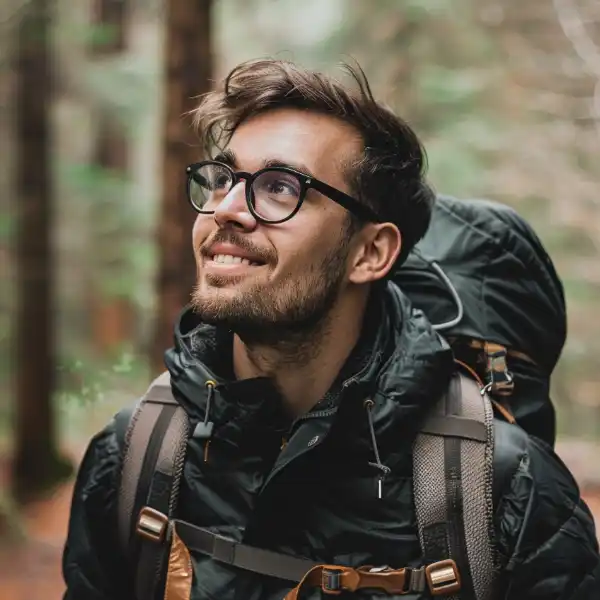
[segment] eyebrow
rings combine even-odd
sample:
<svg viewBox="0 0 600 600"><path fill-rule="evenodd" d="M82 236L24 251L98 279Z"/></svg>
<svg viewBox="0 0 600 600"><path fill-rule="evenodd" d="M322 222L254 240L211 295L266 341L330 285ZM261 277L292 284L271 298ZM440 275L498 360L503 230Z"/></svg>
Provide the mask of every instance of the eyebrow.
<svg viewBox="0 0 600 600"><path fill-rule="evenodd" d="M284 167L291 168L302 173L311 178L317 179L311 170L304 164L287 162L279 159L271 158L273 159L265 159L262 163L261 168L265 168ZM226 149L216 155L213 160L224 163L233 168L240 168L235 153L230 149Z"/></svg>
<svg viewBox="0 0 600 600"><path fill-rule="evenodd" d="M234 152L229 149L225 149L214 156L213 160L227 164L228 166L237 168L237 161Z"/></svg>

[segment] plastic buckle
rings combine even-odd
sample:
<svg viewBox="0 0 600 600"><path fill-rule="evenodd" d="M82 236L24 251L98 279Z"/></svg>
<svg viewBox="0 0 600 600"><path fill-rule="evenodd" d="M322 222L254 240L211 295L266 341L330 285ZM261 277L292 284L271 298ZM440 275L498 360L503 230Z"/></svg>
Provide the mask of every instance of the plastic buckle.
<svg viewBox="0 0 600 600"><path fill-rule="evenodd" d="M502 396L507 396L511 395L514 388L514 378L508 369L507 360L507 349L501 346L486 344L485 350L487 361L487 383L488 391L495 393Z"/></svg>
<svg viewBox="0 0 600 600"><path fill-rule="evenodd" d="M136 527L136 533L145 538L154 542L161 543L165 538L169 522L168 517L162 513L150 507L146 506L141 509Z"/></svg>
<svg viewBox="0 0 600 600"><path fill-rule="evenodd" d="M334 595L339 595L343 592L342 583L342 575L344 571L341 569L322 568L321 586L322 590L325 594Z"/></svg>
<svg viewBox="0 0 600 600"><path fill-rule="evenodd" d="M461 588L460 575L456 563L451 558L425 566L425 575L430 591L433 596L448 595L458 592Z"/></svg>

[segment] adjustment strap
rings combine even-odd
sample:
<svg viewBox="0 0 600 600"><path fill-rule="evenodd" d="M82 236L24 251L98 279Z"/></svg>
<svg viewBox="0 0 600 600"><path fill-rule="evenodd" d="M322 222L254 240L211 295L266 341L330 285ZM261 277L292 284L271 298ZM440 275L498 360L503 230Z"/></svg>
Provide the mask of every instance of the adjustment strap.
<svg viewBox="0 0 600 600"><path fill-rule="evenodd" d="M452 595L459 591L461 586L459 572L453 560L445 560L417 569L406 568L396 569L365 566L356 569L332 565L317 565L307 572L298 585L285 596L284 600L298 600L299 595L305 587L319 587L325 595L339 595L345 592L354 592L360 589L379 589L390 595L405 595L415 593L422 593L427 587L432 596Z"/></svg>
<svg viewBox="0 0 600 600"><path fill-rule="evenodd" d="M380 589L390 594L403 595L411 593L421 593L428 588L432 596L452 595L461 589L461 580L457 564L451 559L441 560L417 569L410 568L392 569L388 567L364 566L357 568L333 565L324 565L307 560L243 544L189 523L177 519L170 521L174 535L184 543L188 550L202 553L217 561L259 574L300 583L287 594L284 600L296 600L303 587L320 587L325 594L338 595L345 591L353 592L364 587ZM147 508L142 513L137 529L146 539L160 544L167 533L169 522L166 516Z"/></svg>
<svg viewBox="0 0 600 600"><path fill-rule="evenodd" d="M308 571L319 565L312 561L258 548L241 543L180 520L173 520L173 527L183 542L189 549L206 555L220 562L257 573L295 582L300 581Z"/></svg>

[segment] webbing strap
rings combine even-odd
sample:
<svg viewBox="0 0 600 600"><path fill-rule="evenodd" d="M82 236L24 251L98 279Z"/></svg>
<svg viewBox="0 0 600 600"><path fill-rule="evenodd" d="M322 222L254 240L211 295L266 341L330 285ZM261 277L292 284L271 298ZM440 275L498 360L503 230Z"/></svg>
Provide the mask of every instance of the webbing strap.
<svg viewBox="0 0 600 600"><path fill-rule="evenodd" d="M462 461L461 449L463 440L454 436L444 436L443 442L444 446L445 490L445 496L446 506L449 556L454 558L460 570L461 576L461 585L460 596L462 600L476 600L465 538L465 526L463 500ZM462 412L462 403L464 391L460 381L456 379L456 384L450 386L445 408L447 418L451 420L457 418Z"/></svg>
<svg viewBox="0 0 600 600"><path fill-rule="evenodd" d="M146 537L139 535L140 512L143 507L149 507L171 518L175 508L189 431L189 425L187 415L174 399L171 391L169 373L165 372L152 382L133 414L125 439L125 449L119 498L119 529L122 544L135 569L135 587L137 600L150 600L154 598L166 550L163 545L154 543Z"/></svg>
<svg viewBox="0 0 600 600"><path fill-rule="evenodd" d="M161 570L161 561L164 551L162 545L152 543L147 539L137 534L137 516L146 503L152 492L152 484L159 456L169 427L175 412L175 406L167 405L162 407L150 437L142 470L139 481L134 512L132 516L132 532L131 557L132 564L136 567L136 595L139 600L147 598L151 600L155 599L155 594L157 583ZM162 506L168 511L168 502Z"/></svg>
<svg viewBox="0 0 600 600"><path fill-rule="evenodd" d="M461 575L461 591L452 597L464 600L489 600L493 591L495 564L493 548L493 502L492 498L493 458L493 414L490 402L473 380L457 375L453 380L447 394L443 397L418 434L413 450L415 503L420 541L426 562L430 563L448 558L455 559ZM443 482L445 494L438 493Z"/></svg>
<svg viewBox="0 0 600 600"><path fill-rule="evenodd" d="M416 569L408 568L392 569L387 567L381 568L364 567L354 568L337 565L325 565L312 561L258 548L238 542L192 524L178 520L172 520L172 526L177 535L184 543L188 549L208 556L214 560L259 574L299 583L286 596L284 600L297 600L299 594L304 587L320 587L325 594L338 594L344 591L355 591L362 588L379 588L390 594L405 594L411 592L423 592L427 587L435 595L447 594L460 587L460 577L455 563L451 559Z"/></svg>
<svg viewBox="0 0 600 600"><path fill-rule="evenodd" d="M454 437L482 442L486 442L487 438L487 432L484 424L476 420L457 416L447 415L443 417L435 415L429 418L421 429L421 433L436 435L447 437Z"/></svg>
<svg viewBox="0 0 600 600"><path fill-rule="evenodd" d="M257 573L295 582L299 582L307 572L320 564L312 561L262 549L240 543L184 521L174 520L172 525L181 539L189 549L206 555L220 562Z"/></svg>

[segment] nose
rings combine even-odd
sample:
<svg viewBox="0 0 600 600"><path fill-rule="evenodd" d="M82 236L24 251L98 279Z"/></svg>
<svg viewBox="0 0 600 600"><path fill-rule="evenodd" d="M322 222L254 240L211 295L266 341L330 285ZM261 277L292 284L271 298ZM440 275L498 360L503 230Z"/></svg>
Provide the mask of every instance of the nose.
<svg viewBox="0 0 600 600"><path fill-rule="evenodd" d="M246 181L242 180L232 187L216 208L214 214L214 218L217 224L223 228L228 226L232 226L238 229L251 230L256 227L257 221L248 209L245 186L247 185Z"/></svg>

